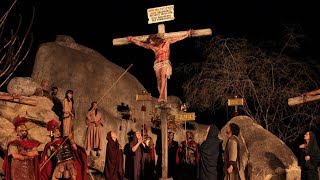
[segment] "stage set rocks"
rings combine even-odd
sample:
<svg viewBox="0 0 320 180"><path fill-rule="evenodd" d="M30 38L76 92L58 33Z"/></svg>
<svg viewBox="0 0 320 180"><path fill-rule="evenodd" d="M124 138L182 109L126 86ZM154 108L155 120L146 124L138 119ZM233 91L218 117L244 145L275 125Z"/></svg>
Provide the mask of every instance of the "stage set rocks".
<svg viewBox="0 0 320 180"><path fill-rule="evenodd" d="M38 47L32 75L31 77L14 77L7 86L7 91L0 94L12 94L21 95L25 103L0 100L0 143L2 150L6 150L8 141L16 137L13 124L13 120L18 116L23 116L32 120L27 125L30 137L41 142L40 151L50 139L44 123L52 119L58 119L57 115L52 111L53 102L46 97L33 95L37 88L41 88L40 84L42 80L48 80L49 88L55 86L59 89L57 97L63 101L66 90L73 90L74 105L75 109L74 132L75 141L79 146L84 146L86 130L85 118L92 101L99 101L98 108L103 112L104 118L102 134L103 140L103 148L100 156L89 157L89 168L102 173L104 168L106 144L106 135L110 130L117 132L119 143L123 146L128 142L127 133L131 130L136 131L142 129L143 121L146 126L148 135L152 137L155 143L157 137L150 129L155 127L151 120L155 120L160 112L155 106L157 105L157 98L152 97L150 101L136 101L136 95L148 90L130 73L130 69L116 65L97 52L75 42L71 36L58 35L55 42L47 42ZM279 139L258 125L247 116L239 116L229 120L238 124L242 131L242 155L248 176L254 180L267 179L300 179L300 169L297 164L297 159L289 148ZM179 98L174 96L169 96L168 99L171 109L169 113L171 130L175 132L175 140L179 142L185 140L184 125L174 121L175 115L180 112L181 102ZM194 133L196 142L201 143L204 139L207 126L193 122L189 122L194 129L189 129ZM225 126L221 131L220 136L221 140L226 140ZM142 112L144 102L146 112Z"/></svg>

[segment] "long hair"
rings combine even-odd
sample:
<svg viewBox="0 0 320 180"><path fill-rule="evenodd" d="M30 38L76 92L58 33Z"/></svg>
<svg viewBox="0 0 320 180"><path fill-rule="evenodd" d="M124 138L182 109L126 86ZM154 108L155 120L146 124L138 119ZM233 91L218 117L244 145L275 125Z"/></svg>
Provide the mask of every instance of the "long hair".
<svg viewBox="0 0 320 180"><path fill-rule="evenodd" d="M307 144L306 149L305 148L307 154L311 154L310 153L312 154L315 153L320 154L319 145L318 147L317 139L314 132L313 131L309 131L310 137L309 143Z"/></svg>
<svg viewBox="0 0 320 180"><path fill-rule="evenodd" d="M155 46L160 46L158 45L162 44L164 39L162 38L157 34L152 34L148 36L147 41L149 44L151 39L155 44Z"/></svg>
<svg viewBox="0 0 320 180"><path fill-rule="evenodd" d="M68 94L71 93L73 94L73 91L71 90L67 90L65 94L65 98L68 100L69 103L71 101L73 106L74 102L73 97L71 98L68 97Z"/></svg>
<svg viewBox="0 0 320 180"><path fill-rule="evenodd" d="M95 101L91 102L91 107L87 110L90 111L93 109L95 103L96 103L98 102ZM95 110L95 115L97 115L98 109L97 107Z"/></svg>
<svg viewBox="0 0 320 180"><path fill-rule="evenodd" d="M230 127L231 130L233 135L238 136L240 132L240 129L238 125L234 123L230 123L229 127Z"/></svg>

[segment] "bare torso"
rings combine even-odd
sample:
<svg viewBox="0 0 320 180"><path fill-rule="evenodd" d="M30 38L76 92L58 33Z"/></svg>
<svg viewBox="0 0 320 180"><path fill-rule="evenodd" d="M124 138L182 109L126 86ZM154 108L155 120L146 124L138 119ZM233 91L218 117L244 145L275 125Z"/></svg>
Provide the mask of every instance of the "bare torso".
<svg viewBox="0 0 320 180"><path fill-rule="evenodd" d="M151 49L154 51L155 55L155 63L161 62L164 61L169 60L170 56L170 42L169 42L165 40L164 41L164 42L158 46L151 46Z"/></svg>

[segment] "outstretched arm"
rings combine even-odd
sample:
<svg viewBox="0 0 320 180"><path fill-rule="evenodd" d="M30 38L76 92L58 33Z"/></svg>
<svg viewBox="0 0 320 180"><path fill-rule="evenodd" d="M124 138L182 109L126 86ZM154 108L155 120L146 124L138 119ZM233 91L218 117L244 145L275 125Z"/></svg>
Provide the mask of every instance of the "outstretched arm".
<svg viewBox="0 0 320 180"><path fill-rule="evenodd" d="M320 93L320 89L319 89L317 90L316 90L304 93L301 95L311 95L309 96L319 95Z"/></svg>
<svg viewBox="0 0 320 180"><path fill-rule="evenodd" d="M186 34L179 37L170 38L166 39L171 43L174 43L178 41L182 40L188 37L192 34L192 30L190 30L192 29L188 30Z"/></svg>
<svg viewBox="0 0 320 180"><path fill-rule="evenodd" d="M139 46L143 47L147 49L151 49L151 46L147 43L142 42L135 39L131 36L128 36L127 38L129 42L131 42Z"/></svg>

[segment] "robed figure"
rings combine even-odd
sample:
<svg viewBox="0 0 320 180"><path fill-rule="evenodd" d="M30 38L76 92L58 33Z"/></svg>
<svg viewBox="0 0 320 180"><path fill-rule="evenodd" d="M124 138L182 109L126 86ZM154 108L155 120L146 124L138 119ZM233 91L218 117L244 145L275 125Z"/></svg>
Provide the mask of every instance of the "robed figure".
<svg viewBox="0 0 320 180"><path fill-rule="evenodd" d="M219 152L219 140L218 135L219 131L216 125L210 125L207 130L207 133L205 141L200 145L199 150L200 154L199 167L199 179L202 180L217 180L217 164Z"/></svg>
<svg viewBox="0 0 320 180"><path fill-rule="evenodd" d="M133 176L128 178L130 180L140 180L142 176L142 168L141 164L142 160L142 147L140 146L144 146L142 144L143 139L140 132L138 131L136 131L132 141L130 144L130 150L134 153L133 160Z"/></svg>
<svg viewBox="0 0 320 180"><path fill-rule="evenodd" d="M301 176L302 174L302 179L309 180L317 180L319 179L318 170L318 165L320 161L320 152L316 137L314 132L310 131L308 131L304 136L305 143L299 146L302 150L302 159L303 157L302 166L302 171Z"/></svg>
<svg viewBox="0 0 320 180"><path fill-rule="evenodd" d="M111 131L110 130L107 134L107 142L108 140L106 151L106 156L105 163L104 174L106 178L106 180L123 180L124 178L123 165L123 152L119 143L117 139L115 132Z"/></svg>

